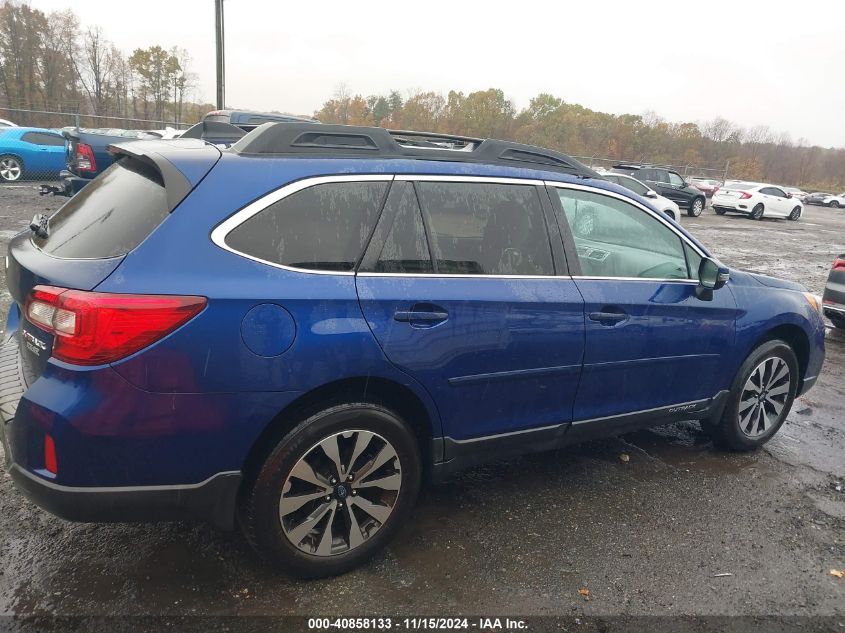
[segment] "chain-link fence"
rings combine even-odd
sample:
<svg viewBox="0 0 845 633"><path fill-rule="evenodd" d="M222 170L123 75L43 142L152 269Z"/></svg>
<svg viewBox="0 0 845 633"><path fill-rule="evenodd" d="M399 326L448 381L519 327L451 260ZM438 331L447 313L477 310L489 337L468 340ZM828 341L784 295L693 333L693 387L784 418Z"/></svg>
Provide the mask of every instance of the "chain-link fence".
<svg viewBox="0 0 845 633"><path fill-rule="evenodd" d="M0 108L0 185L25 185L30 186L58 180L60 172L66 168L66 138L61 134L65 130L79 130L128 140L134 138L173 138L181 130L187 129L191 123L115 116L103 116L43 110ZM85 158L90 161L97 161L93 155Z"/></svg>
<svg viewBox="0 0 845 633"><path fill-rule="evenodd" d="M639 160L632 160L616 159L594 156L590 157L580 156L573 157L594 169L610 170L616 164L647 164L651 166L669 169L678 173L686 179L692 178L713 180L724 182L728 177L730 164L728 163L721 167L692 165L688 164L678 165L655 163Z"/></svg>

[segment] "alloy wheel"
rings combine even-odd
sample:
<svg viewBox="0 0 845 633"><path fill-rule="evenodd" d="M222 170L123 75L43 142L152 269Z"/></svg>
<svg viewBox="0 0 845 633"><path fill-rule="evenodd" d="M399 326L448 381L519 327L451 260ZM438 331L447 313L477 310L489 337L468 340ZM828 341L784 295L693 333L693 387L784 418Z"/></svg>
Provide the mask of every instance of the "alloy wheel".
<svg viewBox="0 0 845 633"><path fill-rule="evenodd" d="M784 359L774 356L764 360L752 371L743 388L737 412L740 430L749 438L756 438L766 433L777 423L785 407L790 394L791 378L789 367Z"/></svg>
<svg viewBox="0 0 845 633"><path fill-rule="evenodd" d="M7 156L0 159L0 179L11 182L16 181L22 176L22 166L19 160L11 156Z"/></svg>
<svg viewBox="0 0 845 633"><path fill-rule="evenodd" d="M396 450L385 438L373 432L361 430L348 430L329 436L308 450L298 461L285 480L279 504L279 517L284 534L295 547L309 554L323 557L346 553L362 545L384 525L390 516L398 499L402 481L401 463Z"/></svg>
<svg viewBox="0 0 845 633"><path fill-rule="evenodd" d="M704 203L698 198L693 201L692 208L692 214L696 217L700 216L703 210Z"/></svg>

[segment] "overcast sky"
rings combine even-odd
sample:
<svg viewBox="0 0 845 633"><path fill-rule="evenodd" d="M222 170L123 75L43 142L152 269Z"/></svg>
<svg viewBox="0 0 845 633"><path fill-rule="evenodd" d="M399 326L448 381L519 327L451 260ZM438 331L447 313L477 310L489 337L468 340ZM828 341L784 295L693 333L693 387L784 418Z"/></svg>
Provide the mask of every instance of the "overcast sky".
<svg viewBox="0 0 845 633"><path fill-rule="evenodd" d="M538 93L547 92L598 111L639 114L651 110L672 121L701 121L720 115L744 126L764 125L823 146L845 146L845 3L840 0L803 0L799 3L713 0L685 1L497 1L454 0L338 2L286 2L266 0L225 0L227 106L311 114L343 83L353 94L385 93L391 89L471 92L497 86L521 109ZM134 3L81 0L31 0L31 6L47 11L72 7L84 25L100 24L113 42L126 52L154 44L185 47L191 53L202 99L215 101L214 0L150 0Z"/></svg>

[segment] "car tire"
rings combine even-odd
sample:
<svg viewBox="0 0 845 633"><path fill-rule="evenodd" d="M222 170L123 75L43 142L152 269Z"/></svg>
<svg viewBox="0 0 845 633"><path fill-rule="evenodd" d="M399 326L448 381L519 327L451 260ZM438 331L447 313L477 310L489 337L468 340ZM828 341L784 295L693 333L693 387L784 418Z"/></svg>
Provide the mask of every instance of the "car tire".
<svg viewBox="0 0 845 633"><path fill-rule="evenodd" d="M839 208L840 206L839 202L837 200L833 200L829 203L829 207L834 208Z"/></svg>
<svg viewBox="0 0 845 633"><path fill-rule="evenodd" d="M671 209L666 209L662 212L667 216L673 220L677 221L678 217L677 219L675 212Z"/></svg>
<svg viewBox="0 0 845 633"><path fill-rule="evenodd" d="M761 220L764 214L764 206L762 203L758 203L752 210L750 217L755 220Z"/></svg>
<svg viewBox="0 0 845 633"><path fill-rule="evenodd" d="M239 506L239 523L246 538L263 559L270 561L294 576L302 578L320 578L344 573L363 563L386 545L411 515L419 491L422 471L420 453L415 436L399 416L383 406L369 403L347 403L324 409L304 418L277 443L246 485Z"/></svg>
<svg viewBox="0 0 845 633"><path fill-rule="evenodd" d="M702 213L706 204L704 199L700 197L695 197L692 201L688 210L688 215L691 217L699 217Z"/></svg>
<svg viewBox="0 0 845 633"><path fill-rule="evenodd" d="M829 313L828 317L833 325L838 329L845 330L845 316L830 315Z"/></svg>
<svg viewBox="0 0 845 633"><path fill-rule="evenodd" d="M24 167L24 163L19 157L12 155L2 155L0 158L0 182L14 182L18 181L23 177Z"/></svg>
<svg viewBox="0 0 845 633"><path fill-rule="evenodd" d="M715 213L718 215L724 215L726 214L726 210L721 208L714 208Z"/></svg>
<svg viewBox="0 0 845 633"><path fill-rule="evenodd" d="M783 340L770 340L756 347L742 364L731 386L727 402L720 418L702 422L702 428L718 446L737 451L746 451L758 448L770 440L784 423L797 393L799 371L797 358L791 347Z"/></svg>
<svg viewBox="0 0 845 633"><path fill-rule="evenodd" d="M800 218L801 214L801 208L799 207L795 207L792 211L788 217L789 220L794 221L798 220Z"/></svg>

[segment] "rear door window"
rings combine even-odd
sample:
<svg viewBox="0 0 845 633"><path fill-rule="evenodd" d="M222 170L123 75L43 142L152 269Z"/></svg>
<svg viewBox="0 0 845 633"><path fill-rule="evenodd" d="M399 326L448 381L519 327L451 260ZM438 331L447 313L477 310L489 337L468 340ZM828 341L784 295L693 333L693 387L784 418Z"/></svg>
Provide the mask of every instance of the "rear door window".
<svg viewBox="0 0 845 633"><path fill-rule="evenodd" d="M127 158L113 164L72 198L50 219L48 238L32 237L34 244L44 252L56 257L88 259L104 258L124 255L136 247L167 217L169 210L165 188L160 175L156 170L139 161Z"/></svg>
<svg viewBox="0 0 845 633"><path fill-rule="evenodd" d="M381 225L372 241L377 242L378 233L385 230L386 236L374 265L362 265L361 270L367 272L392 273L433 273L433 267L421 214L414 188L411 182L396 182L391 190L380 222L390 224L382 229Z"/></svg>
<svg viewBox="0 0 845 633"><path fill-rule="evenodd" d="M499 275L554 275L554 269L548 233L537 188L531 185L429 182L416 183L420 202L427 225L429 238L437 272L451 274Z"/></svg>
<svg viewBox="0 0 845 633"><path fill-rule="evenodd" d="M384 181L323 183L309 187L279 200L243 222L226 235L225 242L228 247L247 256L269 263L308 270L345 272L353 270L372 231L385 198L389 182Z"/></svg>

